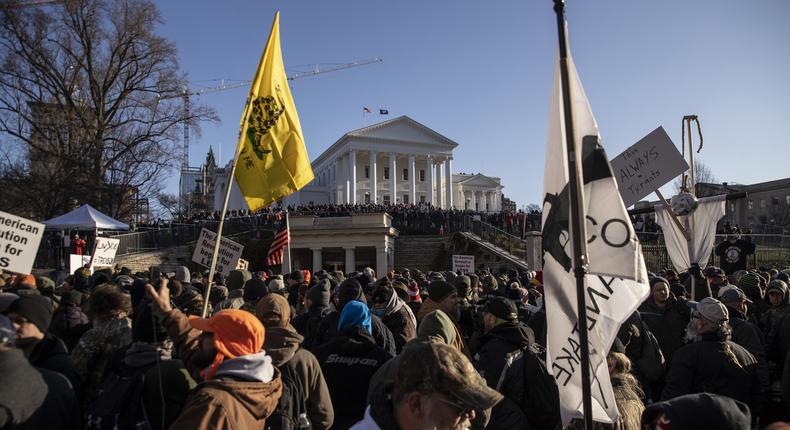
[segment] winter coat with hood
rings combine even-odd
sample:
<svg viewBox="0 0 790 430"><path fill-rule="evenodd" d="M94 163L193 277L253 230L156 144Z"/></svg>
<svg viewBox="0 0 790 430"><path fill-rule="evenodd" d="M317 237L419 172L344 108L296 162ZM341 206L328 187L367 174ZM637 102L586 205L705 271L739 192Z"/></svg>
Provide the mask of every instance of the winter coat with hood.
<svg viewBox="0 0 790 430"><path fill-rule="evenodd" d="M334 421L334 411L329 391L318 361L312 353L300 346L304 338L297 333L292 326L267 328L264 348L271 357L274 366L282 370L284 365L288 367L298 376L301 387L301 392L306 394L307 416L311 423L313 429L320 430L330 428Z"/></svg>
<svg viewBox="0 0 790 430"><path fill-rule="evenodd" d="M355 300L366 303L365 295L359 283L354 279L347 279L337 287L336 293L338 298L337 311L331 312L323 318L319 327L319 335L315 342L316 345L321 345L336 337L338 332L337 327L341 311L346 303L350 301ZM393 334L385 324L376 315L371 315L372 335L376 344L391 355L395 355L397 350Z"/></svg>
<svg viewBox="0 0 790 430"><path fill-rule="evenodd" d="M333 429L347 429L363 418L366 404L366 398L370 380L374 373L387 361L394 356L376 345L375 341L365 328L361 326L353 326L345 329L334 338L317 349L315 354L320 364L332 397L332 402L335 414L335 421Z"/></svg>
<svg viewBox="0 0 790 430"><path fill-rule="evenodd" d="M108 362L114 352L131 344L132 340L131 320L121 313L116 317L101 321L95 321L94 326L83 335L71 354L76 369L84 382L83 389L83 398L88 401L93 400L104 376Z"/></svg>
<svg viewBox="0 0 790 430"><path fill-rule="evenodd" d="M3 382L0 386L0 428L5 429L73 429L82 429L79 404L74 391L69 382L62 374L45 369L39 369L32 366L20 350L14 348L0 347L0 375L3 375Z"/></svg>
<svg viewBox="0 0 790 430"><path fill-rule="evenodd" d="M265 420L275 409L282 390L280 372L270 364L270 359L264 352L225 360L219 367L211 380L201 382L188 397L180 415L169 429L264 429ZM163 322L178 354L186 365L191 374L198 378L201 370L196 360L200 347L200 331L191 328L186 315L175 309L163 313Z"/></svg>
<svg viewBox="0 0 790 430"><path fill-rule="evenodd" d="M226 281L226 285L229 292L227 299L219 303L212 311L215 313L225 309L239 309L244 305L243 292L244 294L243 288L245 283L252 278L252 274L249 271L241 269L237 269L230 272Z"/></svg>
<svg viewBox="0 0 790 430"><path fill-rule="evenodd" d="M396 353L400 353L405 344L416 337L416 320L410 309L396 294L392 294L389 302L384 310L383 316L380 316L381 320L390 330L394 338L396 349Z"/></svg>
<svg viewBox="0 0 790 430"><path fill-rule="evenodd" d="M673 354L684 345L685 330L690 320L690 312L685 299L677 299L671 292L664 308L659 308L650 297L639 309L643 320L647 325L650 330L655 336L668 363L671 362Z"/></svg>
<svg viewBox="0 0 790 430"><path fill-rule="evenodd" d="M700 339L677 350L669 368L661 398L667 400L687 394L706 392L726 396L745 403L756 413L762 409L768 382L759 371L757 361L746 349L715 332L701 334ZM725 344L729 346L737 363L725 351Z"/></svg>
<svg viewBox="0 0 790 430"><path fill-rule="evenodd" d="M773 338L773 334L775 333L780 322L786 315L790 315L790 291L784 282L774 284L773 281L769 286L766 295L765 300L768 301L768 293L771 289L780 288L782 291L782 301L780 305L776 307L771 307L762 314L759 321L759 325L764 332L768 341Z"/></svg>

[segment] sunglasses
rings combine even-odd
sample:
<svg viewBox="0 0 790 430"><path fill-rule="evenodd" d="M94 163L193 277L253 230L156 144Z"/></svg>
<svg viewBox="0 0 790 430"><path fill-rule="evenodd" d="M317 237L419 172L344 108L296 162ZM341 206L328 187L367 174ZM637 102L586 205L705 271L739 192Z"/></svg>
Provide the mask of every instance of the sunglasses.
<svg viewBox="0 0 790 430"><path fill-rule="evenodd" d="M439 396L434 397L443 403L444 403L450 406L457 411L456 414L460 417L470 417L474 413L474 409L460 404L449 399L442 395Z"/></svg>

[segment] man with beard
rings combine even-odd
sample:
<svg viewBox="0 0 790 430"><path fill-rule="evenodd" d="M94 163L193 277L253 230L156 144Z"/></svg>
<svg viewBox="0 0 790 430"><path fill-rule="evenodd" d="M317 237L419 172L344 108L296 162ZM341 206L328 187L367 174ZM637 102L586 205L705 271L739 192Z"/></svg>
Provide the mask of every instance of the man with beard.
<svg viewBox="0 0 790 430"><path fill-rule="evenodd" d="M650 279L651 295L642 305L639 310L642 314L642 318L650 330L656 337L666 360L670 362L675 351L684 345L683 339L685 328L689 321L689 311L684 298L677 298L669 291L669 283L666 279L659 277Z"/></svg>
<svg viewBox="0 0 790 430"><path fill-rule="evenodd" d="M351 430L426 430L430 429L451 430L458 430L470 428L470 421L475 418L475 410L487 410L502 400L502 395L487 386L466 357L461 353L449 346L438 342L416 342L404 348L394 384L390 392L382 390L373 399L365 411L363 420L353 426Z"/></svg>
<svg viewBox="0 0 790 430"><path fill-rule="evenodd" d="M428 287L429 298L424 301L417 316L418 323L422 320L425 316L436 310L441 310L451 318L457 333L457 338L463 342L463 347L464 353L471 358L471 354L466 343L467 340L458 326L461 314L460 304L460 300L455 287L449 283L443 280L433 280Z"/></svg>
<svg viewBox="0 0 790 430"><path fill-rule="evenodd" d="M757 360L746 349L730 340L732 331L728 321L729 313L725 305L715 299L708 297L698 302L689 302L692 317L687 329L687 339L692 342L676 351L667 374L665 386L661 398L666 400L687 394L706 392L723 395L745 403L749 406L754 416L758 416L764 404L767 382L758 370Z"/></svg>

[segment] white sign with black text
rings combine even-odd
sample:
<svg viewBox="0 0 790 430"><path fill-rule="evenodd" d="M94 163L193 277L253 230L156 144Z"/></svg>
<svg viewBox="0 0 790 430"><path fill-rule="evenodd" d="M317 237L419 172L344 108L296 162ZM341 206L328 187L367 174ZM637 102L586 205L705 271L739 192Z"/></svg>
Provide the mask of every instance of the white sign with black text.
<svg viewBox="0 0 790 430"><path fill-rule="evenodd" d="M109 267L113 265L118 248L120 243L119 239L100 237L96 237L94 250L90 264L91 269L98 267Z"/></svg>
<svg viewBox="0 0 790 430"><path fill-rule="evenodd" d="M652 193L682 173L688 170L689 166L670 138L662 127L659 127L611 160L612 169L618 185L619 191L626 208L630 207L641 199Z"/></svg>
<svg viewBox="0 0 790 430"><path fill-rule="evenodd" d="M219 255L217 260L216 271L224 276L228 276L231 271L237 268L244 246L238 243L223 237L220 244ZM203 228L197 242L192 258L193 261L205 267L210 267L217 236L214 232Z"/></svg>
<svg viewBox="0 0 790 430"><path fill-rule="evenodd" d="M45 225L24 218L0 211L0 269L27 275L31 272L44 231Z"/></svg>
<svg viewBox="0 0 790 430"><path fill-rule="evenodd" d="M474 273L474 256L468 255L452 255L452 270L457 273L459 271L464 274Z"/></svg>

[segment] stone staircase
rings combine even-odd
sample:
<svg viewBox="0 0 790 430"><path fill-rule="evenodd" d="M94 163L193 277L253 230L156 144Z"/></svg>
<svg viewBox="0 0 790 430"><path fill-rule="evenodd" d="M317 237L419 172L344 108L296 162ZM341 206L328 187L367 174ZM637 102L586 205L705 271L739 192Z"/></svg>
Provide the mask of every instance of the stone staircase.
<svg viewBox="0 0 790 430"><path fill-rule="evenodd" d="M451 258L452 238L435 235L406 235L397 237L395 241L395 268L402 268L417 269L422 271L437 270L451 270Z"/></svg>

